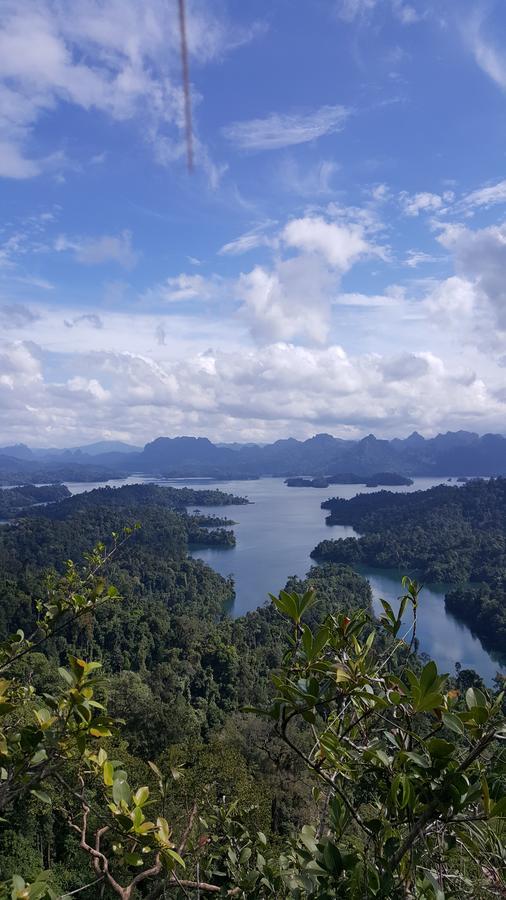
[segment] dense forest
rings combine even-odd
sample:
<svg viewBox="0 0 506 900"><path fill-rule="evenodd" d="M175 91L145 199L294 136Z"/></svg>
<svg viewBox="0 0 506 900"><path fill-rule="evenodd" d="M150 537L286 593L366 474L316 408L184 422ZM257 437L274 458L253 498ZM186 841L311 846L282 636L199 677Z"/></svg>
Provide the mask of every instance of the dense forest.
<svg viewBox="0 0 506 900"><path fill-rule="evenodd" d="M362 484L368 487L389 486L408 486L414 484L412 479L394 472L382 472L365 476L352 473L344 473L327 476L316 477L311 479L300 477L286 478L285 483L290 487L307 487L324 488L328 487L332 484Z"/></svg>
<svg viewBox="0 0 506 900"><path fill-rule="evenodd" d="M188 513L187 506L232 505L241 499L214 491L180 491L143 485L95 490L30 510L0 532L0 898L59 900L78 894L125 900L201 897L211 894L261 900L313 900L414 897L435 900L461 897L460 890L486 900L503 892L501 825L506 787L505 763L494 748L504 726L501 694L488 694L477 673L461 669L453 677L439 676L434 664L416 656L417 585L406 581L401 612L409 603L414 615L412 639L398 638L401 618L386 601L381 624L372 617L370 584L344 564L328 562L312 567L304 580L292 576L274 601L236 620L226 613L234 593L234 584L187 554L192 541L229 541L231 528L213 527L217 517ZM487 526L500 521L491 486L489 500L469 499ZM477 492L485 487L471 484L461 491Z"/></svg>
<svg viewBox="0 0 506 900"><path fill-rule="evenodd" d="M331 499L323 503L322 507L329 510L328 523L353 525L361 537L340 540L324 540L311 553L314 559L357 565L362 564L398 569L432 582L450 583L455 587L446 597L446 605L470 626L483 640L487 646L503 650L506 645L506 478L472 480L459 487L440 485L429 490L403 494L384 491L366 495L361 494L349 500Z"/></svg>
<svg viewBox="0 0 506 900"><path fill-rule="evenodd" d="M136 771L145 772L147 760L161 759L186 768L185 784L175 785L170 804L171 816L178 822L189 792L210 781L214 796L235 794L246 807L256 807L250 818L266 834L284 833L303 824L312 795L301 765L289 760L275 741L264 751L268 730L263 721L239 713L242 705L267 703L273 691L268 673L281 664L289 631L271 604L236 620L225 613L233 597L233 584L187 554L198 530L202 541L210 542L223 531L199 527L183 506L241 502L240 498L214 491L176 491L146 485L91 491L38 510L11 527L0 528L0 637L22 628L26 634L36 627L38 600L44 595L46 570L62 573L67 558L80 559L102 537L132 526L132 535L108 563L108 576L123 597L121 603L108 603L45 642L44 653L31 653L19 664L18 673L39 692L52 691L58 679L57 670L69 653L102 662L105 678L101 689L111 715L123 719L121 754ZM0 874L4 879L21 870L29 877L50 864L61 891L89 881L88 860L70 849L71 840L63 836L59 812L49 810L34 796L0 833ZM314 566L305 582L291 578L288 589L305 591L311 584L319 589L320 605L308 621L313 623L338 610L370 609L369 583L344 566Z"/></svg>
<svg viewBox="0 0 506 900"><path fill-rule="evenodd" d="M59 484L44 485L39 487L31 484L27 484L6 490L0 490L0 518L12 518L22 511L30 507L44 504L57 502L70 497L70 491L65 485Z"/></svg>

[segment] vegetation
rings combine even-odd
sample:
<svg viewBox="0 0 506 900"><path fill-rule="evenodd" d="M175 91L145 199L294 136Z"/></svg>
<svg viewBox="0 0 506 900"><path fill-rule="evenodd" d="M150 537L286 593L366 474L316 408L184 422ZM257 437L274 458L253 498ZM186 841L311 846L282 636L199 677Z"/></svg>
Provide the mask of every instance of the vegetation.
<svg viewBox="0 0 506 900"><path fill-rule="evenodd" d="M370 475L359 475L351 473L345 473L322 477L316 477L311 479L300 477L287 478L284 483L291 487L306 487L325 488L332 484L363 484L368 487L389 486L408 486L414 484L411 478L392 472L383 472Z"/></svg>
<svg viewBox="0 0 506 900"><path fill-rule="evenodd" d="M410 603L416 621L419 599L417 586L408 581L398 614L385 602L380 653L375 650L376 628L364 608L318 617L316 593L312 585L303 593L284 591L274 600L267 619L276 615L287 648L277 667L270 699L259 713L266 718L265 745L279 778L291 765L304 771L313 787L305 806L306 821L301 828L272 827L276 782L254 774L254 762L234 746L230 730L200 749L165 746L155 763L143 754L134 758L121 740L125 734L142 734L144 723L126 724L122 735L104 709L104 681L97 676L101 665L72 655L57 674L36 658L41 647L109 605L120 606L116 589L108 588L101 572L119 545L117 537L111 552L99 544L81 572L70 562L63 575L49 578L45 597L35 603L37 620L31 637L17 631L0 648L1 689L0 720L2 851L4 897L48 900L91 888L106 897L182 897L216 894L250 898L472 897L496 897L504 888L503 820L506 809L503 756L495 751L506 730L501 708L502 694L492 698L476 688L468 688L464 702L430 662L422 670L399 634L401 614ZM156 711L124 678L115 685L127 714L135 713L136 695L147 719ZM39 827L38 848L29 841ZM330 579L340 577L333 568L326 571ZM315 570L309 579L325 581ZM352 587L353 573L343 573ZM26 666L33 672L27 683Z"/></svg>
<svg viewBox="0 0 506 900"><path fill-rule="evenodd" d="M38 487L31 484L21 486L10 489L0 490L0 518L11 518L17 515L24 510L30 507L48 503L58 502L70 496L70 491L65 485L59 484L51 484Z"/></svg>
<svg viewBox="0 0 506 900"><path fill-rule="evenodd" d="M110 507L117 508L134 505L145 506L163 506L173 509L183 510L187 507L241 505L249 504L248 498L238 496L215 489L193 489L185 487L177 488L152 484L132 484L119 487L107 486L75 495L65 504L59 505L56 514L65 516L75 509L86 509L94 507Z"/></svg>
<svg viewBox="0 0 506 900"><path fill-rule="evenodd" d="M305 579L290 578L284 591L263 608L234 621L225 614L234 586L186 553L194 526L208 532L196 516L155 503L124 489L77 496L0 529L0 817L0 897L52 900L81 895L128 900L222 896L279 900L319 898L492 898L506 890L504 860L505 769L501 741L505 735L502 694L488 693L474 672L460 671L457 680L438 674L433 663L423 665L414 652L419 593L416 585L406 581L400 612L412 609L414 620L410 644L399 638L400 616L385 601L382 622L373 619L369 584L347 567L330 562L312 568ZM114 533L111 544L85 553L102 535ZM83 565L61 562L70 556L83 557Z"/></svg>
<svg viewBox="0 0 506 900"><path fill-rule="evenodd" d="M472 480L460 487L444 485L408 494L396 494L385 491L367 495L362 494L350 500L333 499L323 502L322 507L330 510L328 524L352 524L362 537L323 541L312 552L312 558L355 565L360 564L402 569L429 581L451 583L456 587L447 595L446 602L449 609L467 622L489 647L504 648L506 635L505 573L506 569L506 479L499 478L488 481Z"/></svg>

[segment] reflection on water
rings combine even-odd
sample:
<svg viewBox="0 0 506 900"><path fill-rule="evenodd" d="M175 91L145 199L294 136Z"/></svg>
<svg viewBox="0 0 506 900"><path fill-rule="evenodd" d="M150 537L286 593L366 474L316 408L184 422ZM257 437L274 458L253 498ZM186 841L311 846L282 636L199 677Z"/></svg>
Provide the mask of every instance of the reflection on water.
<svg viewBox="0 0 506 900"><path fill-rule="evenodd" d="M263 478L253 481L218 481L211 479L173 479L169 481L140 476L132 476L126 479L107 482L112 485L146 482L192 487L211 486L251 499L251 505L232 507L206 507L206 513L221 515L225 513L237 523L233 526L238 543L232 548L198 548L192 555L203 560L224 576L233 575L236 589L236 597L231 613L238 616L267 602L269 592L276 593L283 588L289 575L304 576L313 563L308 554L322 539L355 536L352 526L325 526L326 512L320 508L321 501L331 496L350 498L359 493L372 493L375 489L357 485L333 485L328 488L287 488L282 478ZM501 667L498 655L488 654L467 627L446 611L444 604L444 586L430 586L424 588L420 604L418 630L420 649L433 657L443 671L453 672L455 663L478 670L488 682ZM391 570L366 569L361 571L370 581L377 610L379 595L392 602L401 592L401 573ZM403 492L430 488L446 479L415 478L413 486L391 488ZM101 482L92 484L68 484L72 494L105 485Z"/></svg>
<svg viewBox="0 0 506 900"><path fill-rule="evenodd" d="M478 671L487 682L491 682L498 670L504 667L505 659L498 653L487 653L478 638L472 634L468 627L445 610L444 598L448 585L425 585L420 596L417 627L417 635L420 651L428 654L435 660L442 671L454 673L455 663L460 662L463 668L472 668ZM402 592L400 581L403 574L396 570L373 569L364 567L359 570L370 582L373 594L373 604L375 612L379 614L383 611L379 599L387 599L396 608L393 602ZM407 608L403 621L408 629L412 622L412 612ZM405 639L409 642L411 636L410 632Z"/></svg>

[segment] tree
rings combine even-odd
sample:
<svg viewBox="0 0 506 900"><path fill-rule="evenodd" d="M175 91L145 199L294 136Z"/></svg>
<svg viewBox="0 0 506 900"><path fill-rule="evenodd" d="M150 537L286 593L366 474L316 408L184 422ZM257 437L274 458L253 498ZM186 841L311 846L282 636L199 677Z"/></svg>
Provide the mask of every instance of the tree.
<svg viewBox="0 0 506 900"><path fill-rule="evenodd" d="M99 885L105 896L128 900L211 895L278 900L401 898L494 898L506 890L504 875L505 760L499 744L506 738L502 693L493 696L473 685L463 695L451 689L432 661L421 667L414 651L420 588L406 578L398 612L385 600L379 624L363 609L325 616L322 623L315 614L316 591L283 591L271 601L290 627L289 644L280 666L273 675L274 697L261 711L276 736L303 765L313 780L313 800L319 814L298 833L273 839L257 829L260 821L249 800L255 797L248 779L242 779L242 795L233 796L232 777L221 780L230 796L207 789L205 778L189 777L184 811L172 827L166 817L175 785L185 773L177 766L151 763L150 782L134 788L117 754L121 727L112 721L101 703L100 664L70 655L68 667L60 667L61 689L41 695L23 681L21 662L83 616L92 616L103 603L119 600L116 590L107 586L102 572L118 545L117 537L110 551L98 544L81 572L70 562L64 575L50 578L46 598L37 602L37 628L28 639L20 631L0 645L0 810L5 820L30 797L57 808L92 868L94 881L79 884L71 894ZM16 873L0 890L0 898L60 899L49 871L30 879ZM408 607L414 612L411 632L399 637L402 618ZM217 758L206 758L209 775L220 771L219 744L214 745ZM230 772L242 762L237 753L222 753ZM229 653L218 659L220 672L230 665Z"/></svg>

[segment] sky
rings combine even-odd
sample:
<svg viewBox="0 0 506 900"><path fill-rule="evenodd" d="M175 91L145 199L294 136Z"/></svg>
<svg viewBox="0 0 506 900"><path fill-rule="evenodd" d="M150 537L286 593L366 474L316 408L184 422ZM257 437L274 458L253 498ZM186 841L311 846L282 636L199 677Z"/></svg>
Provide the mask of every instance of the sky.
<svg viewBox="0 0 506 900"><path fill-rule="evenodd" d="M194 434L221 441L267 441L324 432L347 438L405 436L415 429L428 436L447 430L506 432L506 3L496 0L187 0L187 24L196 168L187 172L177 0L0 0L0 445L21 441L34 446L73 446L102 438L143 443L159 435Z"/></svg>

